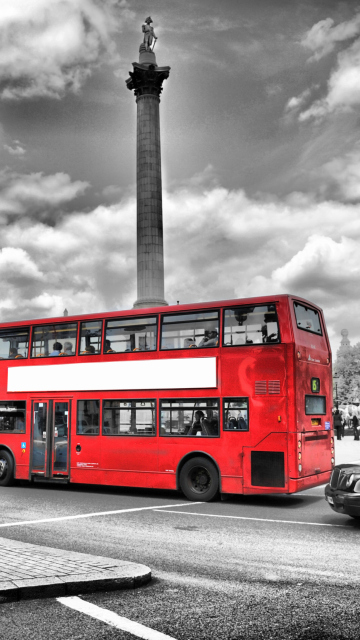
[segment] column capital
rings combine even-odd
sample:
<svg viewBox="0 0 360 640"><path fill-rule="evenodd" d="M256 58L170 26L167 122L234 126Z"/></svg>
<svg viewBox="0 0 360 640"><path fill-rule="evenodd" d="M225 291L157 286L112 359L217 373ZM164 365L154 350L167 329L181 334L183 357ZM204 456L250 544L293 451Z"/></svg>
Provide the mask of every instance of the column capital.
<svg viewBox="0 0 360 640"><path fill-rule="evenodd" d="M134 72L129 72L131 77L126 80L127 89L134 90L135 97L138 97L144 95L154 95L159 98L162 88L163 81L169 77L170 67L158 67L157 65L149 64L151 65L137 63L133 63Z"/></svg>

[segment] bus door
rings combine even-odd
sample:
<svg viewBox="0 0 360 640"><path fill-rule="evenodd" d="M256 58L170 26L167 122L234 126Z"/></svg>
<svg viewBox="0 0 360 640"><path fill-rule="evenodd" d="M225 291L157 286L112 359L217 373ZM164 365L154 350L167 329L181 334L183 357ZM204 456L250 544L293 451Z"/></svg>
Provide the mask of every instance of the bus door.
<svg viewBox="0 0 360 640"><path fill-rule="evenodd" d="M69 399L47 399L43 400L35 399L32 402L31 468L31 474L49 479L60 478L67 478L69 475L69 433L71 402Z"/></svg>

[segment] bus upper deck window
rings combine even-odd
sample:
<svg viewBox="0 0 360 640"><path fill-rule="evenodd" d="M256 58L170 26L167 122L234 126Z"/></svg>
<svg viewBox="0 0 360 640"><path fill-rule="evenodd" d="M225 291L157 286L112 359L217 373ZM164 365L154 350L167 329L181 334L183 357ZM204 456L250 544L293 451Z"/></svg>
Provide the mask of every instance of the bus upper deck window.
<svg viewBox="0 0 360 640"><path fill-rule="evenodd" d="M66 323L62 324L42 325L34 327L33 332L32 347L31 358L43 357L70 356L75 355L77 332L77 323Z"/></svg>
<svg viewBox="0 0 360 640"><path fill-rule="evenodd" d="M0 331L0 359L8 359L13 360L18 359L27 358L28 354L29 328L18 327L16 328L5 329Z"/></svg>
<svg viewBox="0 0 360 640"><path fill-rule="evenodd" d="M102 320L97 320L95 321L86 321L81 323L80 328L80 332L79 355L93 355L101 353L102 324Z"/></svg>
<svg viewBox="0 0 360 640"><path fill-rule="evenodd" d="M224 346L241 346L255 344L270 344L279 342L279 330L276 309L275 305L269 304L270 305L248 306L240 306L225 310L224 317L224 338L223 342Z"/></svg>
<svg viewBox="0 0 360 640"><path fill-rule="evenodd" d="M106 322L104 349L105 354L156 350L157 336L157 317L134 317L132 318L126 318L110 320Z"/></svg>
<svg viewBox="0 0 360 640"><path fill-rule="evenodd" d="M294 302L294 307L296 319L297 327L308 332L313 333L318 335L322 335L319 312L298 302Z"/></svg>
<svg viewBox="0 0 360 640"><path fill-rule="evenodd" d="M201 312L181 313L174 315L164 315L162 320L161 339L161 349L166 350L170 349L199 348L217 347L219 344L219 311L211 311L209 312Z"/></svg>

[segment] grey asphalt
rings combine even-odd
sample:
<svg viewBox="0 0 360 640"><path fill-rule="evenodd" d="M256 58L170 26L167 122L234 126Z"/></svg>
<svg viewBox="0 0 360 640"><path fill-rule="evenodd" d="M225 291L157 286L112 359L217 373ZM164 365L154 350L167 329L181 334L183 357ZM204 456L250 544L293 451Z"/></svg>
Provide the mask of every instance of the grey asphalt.
<svg viewBox="0 0 360 640"><path fill-rule="evenodd" d="M132 589L148 583L151 579L151 569L142 564L115 559L69 551L0 538L0 603L23 599L61 596L122 589ZM340 441L335 440L335 452L336 464L348 462L360 462L360 442L354 441L352 437L347 436Z"/></svg>

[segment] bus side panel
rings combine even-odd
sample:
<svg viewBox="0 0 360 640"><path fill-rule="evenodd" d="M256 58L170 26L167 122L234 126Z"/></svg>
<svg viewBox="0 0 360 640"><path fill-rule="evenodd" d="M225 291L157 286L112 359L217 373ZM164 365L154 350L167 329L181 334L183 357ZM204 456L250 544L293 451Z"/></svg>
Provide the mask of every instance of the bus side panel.
<svg viewBox="0 0 360 640"><path fill-rule="evenodd" d="M28 480L29 478L30 441L26 434L11 434L0 433L0 446L3 446L7 450L12 453L14 459L15 471L15 478Z"/></svg>

